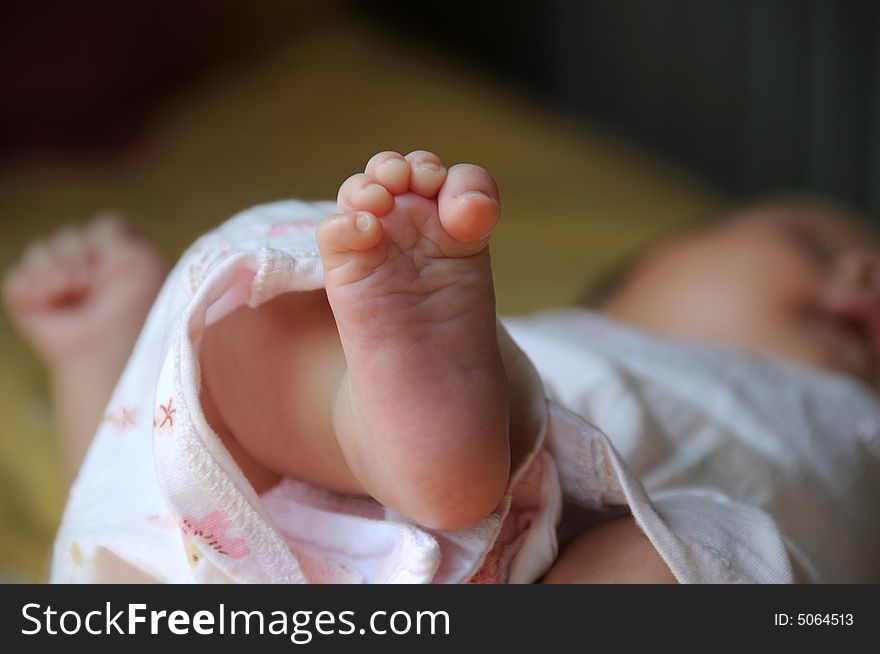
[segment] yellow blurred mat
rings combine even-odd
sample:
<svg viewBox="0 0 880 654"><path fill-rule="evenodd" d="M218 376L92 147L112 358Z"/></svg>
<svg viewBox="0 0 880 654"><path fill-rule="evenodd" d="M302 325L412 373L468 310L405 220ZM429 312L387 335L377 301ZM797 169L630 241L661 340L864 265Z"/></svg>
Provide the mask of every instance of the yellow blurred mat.
<svg viewBox="0 0 880 654"><path fill-rule="evenodd" d="M440 57L405 46L333 12L316 12L296 35L216 66L160 106L150 137L134 152L107 162L0 164L0 214L5 219L0 247L0 267L7 267L29 240L67 221L83 219L104 208L121 208L173 259L199 234L247 205L288 197L331 199L343 178L361 169L369 156L379 150L435 149L447 162L472 161L486 166L496 175L502 192L503 218L492 246L500 312L524 312L570 303L588 280L648 240L695 220L719 203L715 196L687 178L589 130L574 127L484 77L455 68ZM40 579L45 570L46 555L63 503L43 373L3 317L0 321L0 524L0 578Z"/></svg>

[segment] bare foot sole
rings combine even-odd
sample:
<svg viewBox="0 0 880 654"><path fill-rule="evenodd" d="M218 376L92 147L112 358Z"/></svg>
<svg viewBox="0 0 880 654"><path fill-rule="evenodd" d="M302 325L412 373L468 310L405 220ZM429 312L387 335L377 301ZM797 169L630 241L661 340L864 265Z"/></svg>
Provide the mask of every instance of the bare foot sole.
<svg viewBox="0 0 880 654"><path fill-rule="evenodd" d="M352 176L340 187L338 201L341 214L328 217L319 225L317 237L324 265L326 289L348 365L334 407L333 423L345 458L365 489L380 501L426 525L446 529L464 528L482 519L497 505L507 484L510 467L508 386L497 339L495 305L487 239L499 218L499 196L494 180L482 167L461 164L447 170L436 155L419 150L404 157L391 151L378 154L368 162L365 173Z"/></svg>

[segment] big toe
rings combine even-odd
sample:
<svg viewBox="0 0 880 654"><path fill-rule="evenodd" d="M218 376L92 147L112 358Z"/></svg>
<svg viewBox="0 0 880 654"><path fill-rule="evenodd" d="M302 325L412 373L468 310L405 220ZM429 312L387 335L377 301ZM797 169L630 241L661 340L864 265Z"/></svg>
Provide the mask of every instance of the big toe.
<svg viewBox="0 0 880 654"><path fill-rule="evenodd" d="M466 245L482 245L498 223L500 212L500 198L498 188L493 178L484 168L469 164L458 164L449 169L447 177L438 195L438 208L440 221L444 229L454 240Z"/></svg>

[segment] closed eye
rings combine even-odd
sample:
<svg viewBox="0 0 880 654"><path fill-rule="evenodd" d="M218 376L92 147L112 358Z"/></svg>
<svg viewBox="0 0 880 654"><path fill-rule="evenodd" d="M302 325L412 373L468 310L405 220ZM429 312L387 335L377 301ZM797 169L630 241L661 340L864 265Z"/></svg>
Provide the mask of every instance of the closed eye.
<svg viewBox="0 0 880 654"><path fill-rule="evenodd" d="M836 254L832 245L819 237L816 233L801 225L788 223L785 227L785 234L793 244L823 270L830 270L833 266Z"/></svg>

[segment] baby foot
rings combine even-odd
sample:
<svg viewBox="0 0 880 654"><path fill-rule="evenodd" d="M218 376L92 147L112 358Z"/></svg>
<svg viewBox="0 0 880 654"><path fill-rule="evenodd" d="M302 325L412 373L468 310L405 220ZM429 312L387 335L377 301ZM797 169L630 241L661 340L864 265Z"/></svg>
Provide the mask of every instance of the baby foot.
<svg viewBox="0 0 880 654"><path fill-rule="evenodd" d="M114 359L114 367L121 368L127 358L166 273L166 268L157 252L118 218L105 216L96 219L86 226L67 227L28 248L17 266L9 271L3 281L3 297L6 308L15 326L51 369L70 363Z"/></svg>
<svg viewBox="0 0 880 654"><path fill-rule="evenodd" d="M499 218L499 197L495 181L482 167L460 164L447 170L435 154L419 150L404 157L391 151L377 154L367 164L365 173L352 176L340 188L338 202L341 213L327 218L319 225L317 236L324 267L326 289L348 365L334 407L334 426L344 455L356 477L377 500L430 527L458 530L484 518L497 504L506 488L510 467L508 385L497 339L494 295L487 240Z"/></svg>

